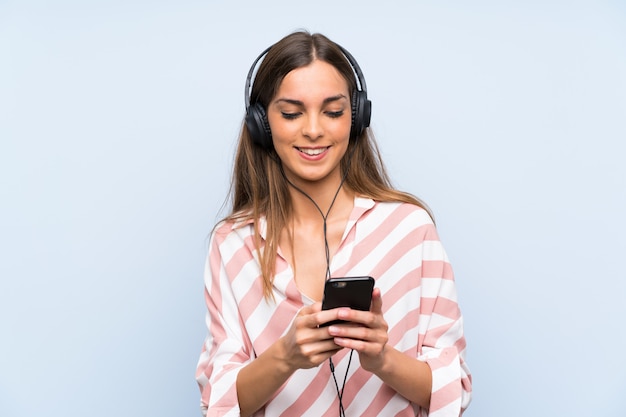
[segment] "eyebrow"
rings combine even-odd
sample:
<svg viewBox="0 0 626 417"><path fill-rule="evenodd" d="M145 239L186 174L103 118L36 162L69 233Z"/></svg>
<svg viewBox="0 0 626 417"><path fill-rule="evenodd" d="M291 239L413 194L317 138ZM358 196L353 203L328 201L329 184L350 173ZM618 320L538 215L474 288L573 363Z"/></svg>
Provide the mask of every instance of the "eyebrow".
<svg viewBox="0 0 626 417"><path fill-rule="evenodd" d="M293 99L283 98L279 98L274 101L275 103L284 102L298 106L303 106L304 104L302 101ZM346 95L341 94L340 94L326 98L323 100L323 104L327 104L336 101L343 99L347 99Z"/></svg>

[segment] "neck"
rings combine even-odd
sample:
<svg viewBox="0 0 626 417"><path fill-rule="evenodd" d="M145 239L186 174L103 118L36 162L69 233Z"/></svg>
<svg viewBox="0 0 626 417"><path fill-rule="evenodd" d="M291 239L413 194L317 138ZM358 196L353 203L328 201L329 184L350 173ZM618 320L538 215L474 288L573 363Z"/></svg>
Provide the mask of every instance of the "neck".
<svg viewBox="0 0 626 417"><path fill-rule="evenodd" d="M303 220L312 218L317 212L323 220L325 226L328 219L331 215L332 208L336 205L352 207L353 203L354 193L347 190L344 183L347 176L347 172L342 175L339 166L333 173L322 180L309 183L295 184L288 178L281 164L280 167L282 174L289 184L290 188L290 194L293 205L293 220ZM354 151L350 155L348 162L349 167ZM334 210L337 212L342 210Z"/></svg>
<svg viewBox="0 0 626 417"><path fill-rule="evenodd" d="M340 182L335 187L298 187L302 193L290 185L290 193L293 206L293 214L295 222L306 221L323 221L324 217L328 219L332 218L336 215L344 212L347 206L351 207L353 203L353 193L346 189L344 184L337 192ZM305 196L302 192L306 193Z"/></svg>

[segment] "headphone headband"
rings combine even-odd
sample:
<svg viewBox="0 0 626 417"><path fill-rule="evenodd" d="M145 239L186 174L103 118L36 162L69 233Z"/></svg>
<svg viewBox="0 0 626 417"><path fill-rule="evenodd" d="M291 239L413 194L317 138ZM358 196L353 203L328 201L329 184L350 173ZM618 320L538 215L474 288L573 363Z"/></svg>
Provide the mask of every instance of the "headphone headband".
<svg viewBox="0 0 626 417"><path fill-rule="evenodd" d="M264 50L253 62L249 71L247 75L245 87L245 100L246 112L250 106L250 96L252 84L252 77L256 68L257 63L267 54L273 45Z"/></svg>
<svg viewBox="0 0 626 417"><path fill-rule="evenodd" d="M260 102L250 103L251 92L253 85L252 79L258 62L263 59L274 45L272 45L264 50L253 62L246 78L244 97L246 109L246 113L245 122L253 142L266 149L272 149L273 145L270 128L265 109ZM350 139L354 140L360 136L364 129L370 125L371 115L371 101L367 99L367 89L363 73L356 60L346 49L335 43L345 57L348 61L356 77L357 83L357 89L353 92L351 105L352 109L352 119L350 135Z"/></svg>

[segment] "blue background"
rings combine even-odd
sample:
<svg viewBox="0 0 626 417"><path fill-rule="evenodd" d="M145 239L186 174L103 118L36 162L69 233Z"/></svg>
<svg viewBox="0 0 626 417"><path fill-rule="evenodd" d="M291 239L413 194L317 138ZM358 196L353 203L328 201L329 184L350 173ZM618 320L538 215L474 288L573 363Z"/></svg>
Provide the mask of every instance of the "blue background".
<svg viewBox="0 0 626 417"><path fill-rule="evenodd" d="M373 128L396 186L423 197L433 208L443 240L456 272L468 341L468 360L474 376L474 401L465 416L622 416L626 407L625 305L626 201L626 4L621 1L339 1L296 2L156 1L0 0L0 417L199 416L199 395L193 375L205 332L202 275L208 233L221 214L229 182L232 157L243 114L244 79L252 60L267 46L299 27L324 33L350 50L363 68L373 106Z"/></svg>

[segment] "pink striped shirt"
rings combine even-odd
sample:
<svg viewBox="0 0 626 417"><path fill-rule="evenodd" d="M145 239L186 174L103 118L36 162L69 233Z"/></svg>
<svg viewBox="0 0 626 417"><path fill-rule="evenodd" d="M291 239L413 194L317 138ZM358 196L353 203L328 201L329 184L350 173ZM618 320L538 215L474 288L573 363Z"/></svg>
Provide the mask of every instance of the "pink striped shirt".
<svg viewBox="0 0 626 417"><path fill-rule="evenodd" d="M358 353L353 355L343 396L343 403L347 416L403 416L438 417L459 416L469 404L471 395L471 377L465 361L465 340L452 269L430 217L423 209L406 203L378 202L364 198L357 198L338 249L331 262L331 276L348 276L369 275L374 277L383 297L383 315L389 326L389 345L406 354L428 363L432 371L433 383L429 410L421 409L384 384L379 378L360 367ZM205 297L208 309L206 320L208 332L197 367L196 378L201 390L201 410L206 417L239 416L236 382L238 371L264 351L285 333L299 310L313 302L298 291L289 263L279 253L273 290L275 301L264 299L259 263L253 241L253 226L249 224L222 223L212 233L205 274ZM334 417L338 415L338 397L327 362L315 368L296 371L256 416L286 416ZM338 383L342 384L348 362L349 351L344 349L333 357ZM264 237L265 221L261 218L260 230Z"/></svg>

